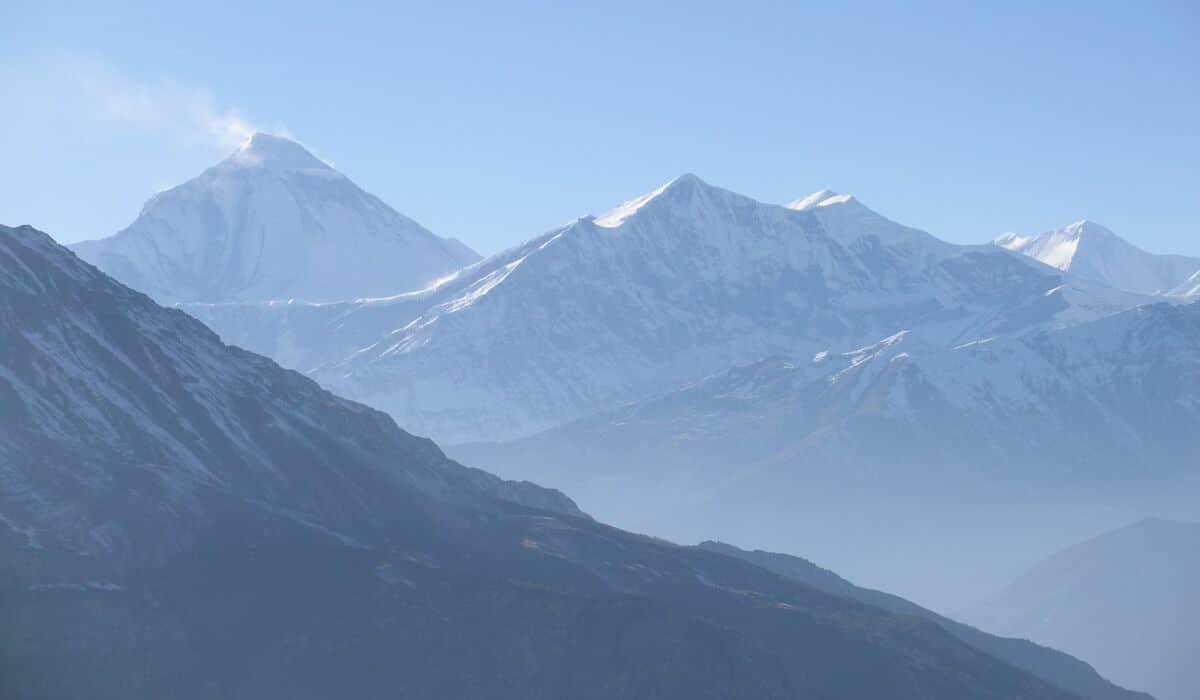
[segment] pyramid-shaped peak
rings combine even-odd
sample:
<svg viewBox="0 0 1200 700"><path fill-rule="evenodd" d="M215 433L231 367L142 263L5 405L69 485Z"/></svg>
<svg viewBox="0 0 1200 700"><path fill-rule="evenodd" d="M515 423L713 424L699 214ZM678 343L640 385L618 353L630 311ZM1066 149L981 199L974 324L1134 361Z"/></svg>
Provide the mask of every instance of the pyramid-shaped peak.
<svg viewBox="0 0 1200 700"><path fill-rule="evenodd" d="M78 254L123 282L163 302L256 302L292 299L321 302L368 297L384 297L421 287L478 259L468 247L438 237L357 186L296 141L258 132L227 158L185 183L152 196L134 222L114 236L73 246Z"/></svg>
<svg viewBox="0 0 1200 700"><path fill-rule="evenodd" d="M1200 268L1200 259L1174 255L1156 255L1137 246L1106 227L1089 219L1081 219L1062 227L1036 235L1023 236L1009 233L994 239L994 244L1034 259L1063 271L1068 271L1083 279L1126 291L1144 294L1157 294L1189 296L1197 287L1187 285L1187 278Z"/></svg>
<svg viewBox="0 0 1200 700"><path fill-rule="evenodd" d="M329 165L318 158L298 142L287 138L262 132L256 132L233 154L232 159L237 165L245 167L264 167L274 169L331 169Z"/></svg>
<svg viewBox="0 0 1200 700"><path fill-rule="evenodd" d="M1039 258L1039 254L1026 252L1029 251L1039 251L1048 247L1069 243L1074 245L1084 238L1095 240L1103 239L1125 243L1118 235L1102 225L1087 219L1080 219L1063 227L1037 235L1023 235L1013 232L1007 232L993 239L993 244L1014 251L1025 252ZM1073 248L1070 255L1074 254Z"/></svg>

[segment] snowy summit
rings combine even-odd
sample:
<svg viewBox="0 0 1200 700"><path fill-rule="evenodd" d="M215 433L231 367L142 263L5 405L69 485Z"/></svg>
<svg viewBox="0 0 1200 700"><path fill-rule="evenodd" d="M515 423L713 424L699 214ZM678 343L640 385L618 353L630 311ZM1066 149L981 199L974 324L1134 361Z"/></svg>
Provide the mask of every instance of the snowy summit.
<svg viewBox="0 0 1200 700"><path fill-rule="evenodd" d="M440 238L362 189L296 141L257 132L225 160L190 181L153 196L130 226L113 236L72 246L76 253L115 278L164 302L211 302L287 300L329 301L390 295L414 289L477 260L479 256L458 241Z"/></svg>
<svg viewBox="0 0 1200 700"><path fill-rule="evenodd" d="M335 172L329 164L319 159L297 142L279 136L258 132L248 138L231 157L232 162L243 167L258 167L276 170L311 170Z"/></svg>
<svg viewBox="0 0 1200 700"><path fill-rule="evenodd" d="M1084 218L1060 229L1030 236L1021 236L1015 233L1006 233L994 239L993 244L1035 259L1085 280L1128 291L1146 294L1182 294L1187 291L1186 282L1190 276L1200 271L1200 259L1176 255L1156 255L1132 245L1104 226Z"/></svg>

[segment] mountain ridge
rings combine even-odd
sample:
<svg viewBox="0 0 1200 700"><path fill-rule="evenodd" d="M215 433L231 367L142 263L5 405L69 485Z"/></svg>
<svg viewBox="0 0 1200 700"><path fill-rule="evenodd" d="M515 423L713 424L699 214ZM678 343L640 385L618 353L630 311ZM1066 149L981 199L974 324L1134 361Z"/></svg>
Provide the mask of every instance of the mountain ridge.
<svg viewBox="0 0 1200 700"><path fill-rule="evenodd" d="M185 305L229 341L267 354L347 395L389 411L407 426L447 443L515 437L694 381L712 372L774 354L852 348L909 327L947 344L958 338L1089 318L1129 307L1136 296L1063 280L1060 273L989 246L956 246L887 220L853 200L803 211L762 203L685 175L600 217L585 217L466 268L422 292L341 305Z"/></svg>

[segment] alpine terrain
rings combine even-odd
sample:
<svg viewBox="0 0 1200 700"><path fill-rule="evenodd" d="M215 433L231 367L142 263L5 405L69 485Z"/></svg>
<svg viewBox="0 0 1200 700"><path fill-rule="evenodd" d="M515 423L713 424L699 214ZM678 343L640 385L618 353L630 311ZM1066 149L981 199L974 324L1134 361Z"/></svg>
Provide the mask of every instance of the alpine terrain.
<svg viewBox="0 0 1200 700"><path fill-rule="evenodd" d="M185 307L229 341L303 371L335 391L388 412L406 427L445 443L518 438L579 418L672 390L710 374L775 355L811 356L822 351L846 352L908 328L927 342L946 347L1025 329L1063 325L1129 308L1143 297L1065 278L1062 273L992 246L956 246L886 220L846 195L797 209L762 203L684 175L601 216L586 217L469 267L427 289L382 299L330 304L196 304Z"/></svg>
<svg viewBox="0 0 1200 700"><path fill-rule="evenodd" d="M930 621L841 597L724 554L629 534L592 521L561 494L526 483L507 482L448 460L434 444L403 432L382 413L334 396L300 375L226 344L193 319L113 281L38 231L0 227L0 555L8 564L0 574L0 690L5 697L178 698L428 697L729 698L1078 698L1052 681L990 655Z"/></svg>

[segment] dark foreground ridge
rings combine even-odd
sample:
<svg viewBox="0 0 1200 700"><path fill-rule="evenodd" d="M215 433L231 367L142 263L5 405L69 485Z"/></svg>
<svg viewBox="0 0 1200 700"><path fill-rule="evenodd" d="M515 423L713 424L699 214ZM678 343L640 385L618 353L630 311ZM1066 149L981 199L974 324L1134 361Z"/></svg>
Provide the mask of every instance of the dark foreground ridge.
<svg viewBox="0 0 1200 700"><path fill-rule="evenodd" d="M0 695L6 698L306 698L349 697L530 698L844 698L1067 699L1073 695L959 640L939 624L837 596L729 556L625 533L585 518L562 494L459 466L428 441L403 432L385 415L326 392L301 375L223 343L200 323L113 282L38 231L0 228L0 558L10 565L0 568Z"/></svg>

